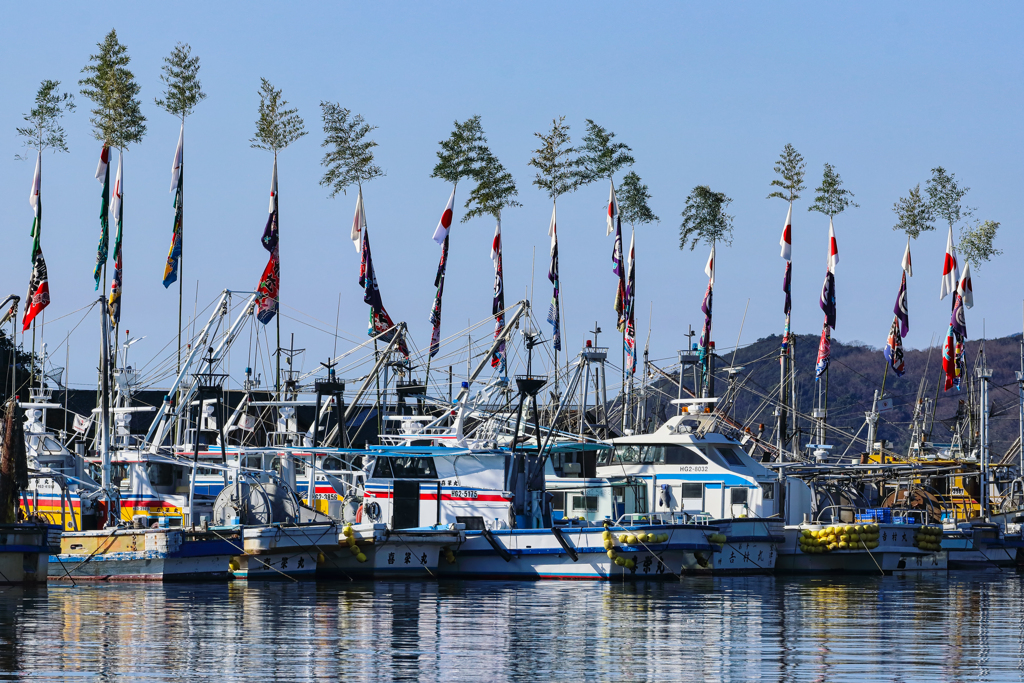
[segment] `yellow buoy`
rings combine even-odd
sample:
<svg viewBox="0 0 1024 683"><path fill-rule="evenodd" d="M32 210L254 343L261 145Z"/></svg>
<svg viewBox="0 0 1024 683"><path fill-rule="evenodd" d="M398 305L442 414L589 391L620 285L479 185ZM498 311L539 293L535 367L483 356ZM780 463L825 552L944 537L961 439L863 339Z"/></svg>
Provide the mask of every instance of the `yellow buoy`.
<svg viewBox="0 0 1024 683"><path fill-rule="evenodd" d="M606 529L604 530L602 534L603 539L607 541L611 539L612 537L612 533Z"/></svg>
<svg viewBox="0 0 1024 683"><path fill-rule="evenodd" d="M354 555L359 555L360 551L359 547L355 545L351 545L349 548L351 553Z"/></svg>
<svg viewBox="0 0 1024 683"><path fill-rule="evenodd" d="M626 562L625 566L627 569L631 569L635 568L637 562L633 559L631 558L626 560Z"/></svg>
<svg viewBox="0 0 1024 683"><path fill-rule="evenodd" d="M343 535L350 537L353 535L353 530L351 525L346 525L343 529Z"/></svg>
<svg viewBox="0 0 1024 683"><path fill-rule="evenodd" d="M623 566L627 563L626 562L625 558L621 557L616 557L614 560L615 564L619 566Z"/></svg>
<svg viewBox="0 0 1024 683"><path fill-rule="evenodd" d="M604 541L604 546L606 550L612 550L614 546L614 544L612 540L609 539Z"/></svg>
<svg viewBox="0 0 1024 683"><path fill-rule="evenodd" d="M359 553L356 557L357 561L361 563L366 562L367 558L365 554L361 553Z"/></svg>
<svg viewBox="0 0 1024 683"><path fill-rule="evenodd" d="M607 552L607 556L611 559L615 559L617 556L616 552L613 550L608 550Z"/></svg>
<svg viewBox="0 0 1024 683"><path fill-rule="evenodd" d="M321 564L325 563L326 559L325 555L322 553L318 553L317 558L317 564Z"/></svg>

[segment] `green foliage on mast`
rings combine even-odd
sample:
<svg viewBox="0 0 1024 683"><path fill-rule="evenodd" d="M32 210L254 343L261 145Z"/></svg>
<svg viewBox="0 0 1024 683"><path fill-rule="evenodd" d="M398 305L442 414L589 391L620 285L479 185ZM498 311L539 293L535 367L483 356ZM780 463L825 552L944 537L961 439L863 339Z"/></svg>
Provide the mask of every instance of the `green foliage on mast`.
<svg viewBox="0 0 1024 683"><path fill-rule="evenodd" d="M377 142L364 138L377 127L366 123L361 114L353 116L350 110L332 102L322 101L321 106L325 138L321 146L329 149L321 160L321 164L327 169L319 185L332 189L329 196L334 198L339 192L346 193L347 188L354 184L361 186L362 182L386 175L381 167L373 163L374 159L372 148L377 146Z"/></svg>
<svg viewBox="0 0 1024 683"><path fill-rule="evenodd" d="M926 190L929 197L929 205L934 214L948 223L950 230L959 222L973 216L974 209L963 204L962 200L971 188L959 186L953 173L948 173L942 166L931 169L932 176L926 184Z"/></svg>
<svg viewBox="0 0 1024 683"><path fill-rule="evenodd" d="M306 134L303 120L298 114L296 108L287 109L288 102L281 98L281 89L275 89L266 78L261 78L259 111L259 117L256 122L256 132L254 138L250 139L250 147L273 152L275 155Z"/></svg>
<svg viewBox="0 0 1024 683"><path fill-rule="evenodd" d="M60 120L66 113L75 110L74 98L72 94L59 92L60 81L43 80L35 97L35 106L22 118L29 125L15 128L17 134L24 139L24 144L27 148L39 151L51 148L55 151L68 152L66 132L60 124ZM28 157L16 155L16 159L23 160Z"/></svg>
<svg viewBox="0 0 1024 683"><path fill-rule="evenodd" d="M620 217L632 226L636 224L648 224L652 222L660 222L660 218L653 213L648 204L650 197L647 185L643 184L640 177L634 171L630 171L624 177L618 189L617 195Z"/></svg>
<svg viewBox="0 0 1024 683"><path fill-rule="evenodd" d="M528 163L538 169L533 184L547 192L552 201L562 194L575 191L581 184L576 170L577 162L572 156L577 151L570 144L569 126L564 123L564 115L554 119L550 133L533 133L542 143L540 147L532 151L534 155Z"/></svg>
<svg viewBox="0 0 1024 683"><path fill-rule="evenodd" d="M619 169L634 164L634 158L630 155L631 149L625 143L613 142L615 135L590 119L586 119L587 132L582 140L583 145L579 148L580 156L577 162L578 167L577 176L581 185L586 185L601 179L611 179Z"/></svg>
<svg viewBox="0 0 1024 683"><path fill-rule="evenodd" d="M455 121L453 130L448 139L439 142L441 149L436 152L438 159L430 177L439 178L455 185L464 178L472 177L480 162L482 152L486 151L487 140L483 132L480 115L475 115L463 122Z"/></svg>
<svg viewBox="0 0 1024 683"><path fill-rule="evenodd" d="M697 244L702 241L712 247L717 241L729 246L732 242L733 217L724 211L732 200L723 193L712 191L708 185L695 187L687 197L685 209L682 213L683 222L680 227L680 250L685 249L689 240L689 250L694 250Z"/></svg>
<svg viewBox="0 0 1024 683"><path fill-rule="evenodd" d="M174 116L181 119L183 123L186 117L192 114L194 109L207 95L202 89L198 74L200 67L200 60L198 56L192 56L190 44L178 42L169 56L165 57L160 78L165 86L164 98L154 98L155 104Z"/></svg>
<svg viewBox="0 0 1024 683"><path fill-rule="evenodd" d="M132 144L139 143L146 132L145 117L141 111L141 103L137 96L141 88L135 81L133 73L127 68L130 62L126 47L117 40L116 30L112 29L98 46L100 52L90 56L90 62L81 71L89 75L79 81L81 93L95 103L91 119L94 137L108 146L126 150Z"/></svg>
<svg viewBox="0 0 1024 683"><path fill-rule="evenodd" d="M916 239L923 232L934 230L934 214L929 202L922 197L919 184L910 190L908 197L901 197L893 206L893 210L897 217L898 223L892 228L896 230L902 230L910 237Z"/></svg>
<svg viewBox="0 0 1024 683"><path fill-rule="evenodd" d="M766 198L780 198L788 202L792 202L799 198L801 192L806 188L803 182L806 165L803 157L791 144L787 143L774 167L774 172L781 177L771 180L770 186L780 188L770 193Z"/></svg>
<svg viewBox="0 0 1024 683"><path fill-rule="evenodd" d="M841 178L832 165L825 163L821 185L815 189L817 193L813 202L807 211L816 211L824 214L832 218L850 207L858 207L859 205L852 201L853 193L843 187Z"/></svg>
<svg viewBox="0 0 1024 683"><path fill-rule="evenodd" d="M513 177L486 146L480 148L478 163L473 172L476 185L471 192L466 203L467 212L462 219L464 223L475 216L490 215L497 220L501 220L501 213L504 208L521 206L521 204L512 198L518 194Z"/></svg>
<svg viewBox="0 0 1024 683"><path fill-rule="evenodd" d="M976 221L974 228L964 227L961 231L961 237L957 248L962 259L972 265L976 271L980 271L982 263L990 261L993 256L1002 255L1002 250L996 249L993 244L1000 223L995 221L987 220L983 222Z"/></svg>

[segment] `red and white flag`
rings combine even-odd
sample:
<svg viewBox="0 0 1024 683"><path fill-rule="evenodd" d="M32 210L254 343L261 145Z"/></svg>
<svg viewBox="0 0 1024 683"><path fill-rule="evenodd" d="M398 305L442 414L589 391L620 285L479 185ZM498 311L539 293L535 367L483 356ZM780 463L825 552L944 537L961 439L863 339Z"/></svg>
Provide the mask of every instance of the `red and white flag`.
<svg viewBox="0 0 1024 683"><path fill-rule="evenodd" d="M95 177L102 185L106 180L106 174L109 161L109 148L105 144L102 149Z"/></svg>
<svg viewBox="0 0 1024 683"><path fill-rule="evenodd" d="M441 246L448 234L452 222L453 214L455 192L455 188L453 188L451 195L436 229L433 235L433 240Z"/></svg>
<svg viewBox="0 0 1024 683"><path fill-rule="evenodd" d="M952 294L956 292L959 280L959 272L956 252L953 240L952 227L950 227L947 238L947 245L944 262L940 294L940 301L948 295Z"/></svg>
<svg viewBox="0 0 1024 683"><path fill-rule="evenodd" d="M792 203L790 203L784 228L780 241L781 251L781 257L787 261L791 261L791 229L792 207Z"/></svg>
<svg viewBox="0 0 1024 683"><path fill-rule="evenodd" d="M968 308L973 307L973 289L969 265L966 261L957 286L957 292L962 298L964 305Z"/></svg>
<svg viewBox="0 0 1024 683"><path fill-rule="evenodd" d="M610 235L614 232L617 223L619 210L615 194L615 190L613 181L610 181L610 192L606 218L607 220L607 225L606 236Z"/></svg>
<svg viewBox="0 0 1024 683"><path fill-rule="evenodd" d="M830 217L829 238L829 253L827 265L828 271L834 275L835 273L835 269L839 262L839 253L832 220Z"/></svg>
<svg viewBox="0 0 1024 683"><path fill-rule="evenodd" d="M910 246L910 237L908 236L907 244L902 261L902 268L906 275L912 277L912 266Z"/></svg>
<svg viewBox="0 0 1024 683"><path fill-rule="evenodd" d="M123 196L123 178L122 171L123 153L119 152L118 164L114 187L111 197L111 205L110 209L111 223L116 227L120 219Z"/></svg>
<svg viewBox="0 0 1024 683"><path fill-rule="evenodd" d="M361 187L359 189L350 237L355 247L357 253L362 253L362 237L363 231L366 226L366 220Z"/></svg>
<svg viewBox="0 0 1024 683"><path fill-rule="evenodd" d="M705 269L705 272L709 279L709 285L713 286L715 279L715 247L713 243Z"/></svg>
<svg viewBox="0 0 1024 683"><path fill-rule="evenodd" d="M172 179L169 192L174 193L178 188L178 183L181 171L183 158L183 124L182 124L177 145L172 164Z"/></svg>

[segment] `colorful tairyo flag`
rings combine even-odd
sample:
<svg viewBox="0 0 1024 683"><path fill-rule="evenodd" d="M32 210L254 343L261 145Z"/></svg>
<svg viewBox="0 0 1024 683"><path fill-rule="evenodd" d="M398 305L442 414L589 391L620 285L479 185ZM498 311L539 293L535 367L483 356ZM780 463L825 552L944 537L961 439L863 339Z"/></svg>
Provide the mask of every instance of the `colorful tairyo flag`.
<svg viewBox="0 0 1024 683"><path fill-rule="evenodd" d="M123 212L123 152L119 152L118 166L112 200L111 213L116 229L113 258L114 262L114 271L111 283L111 289L108 302L108 310L111 320L111 324L115 326L119 324L121 309L122 281L123 274L122 267L122 234Z"/></svg>
<svg viewBox="0 0 1024 683"><path fill-rule="evenodd" d="M903 272L901 284L896 302L894 306L894 313L901 326L901 335L906 336L909 331L909 317L907 293L907 273Z"/></svg>
<svg viewBox="0 0 1024 683"><path fill-rule="evenodd" d="M956 252L953 240L952 227L950 227L947 238L947 244L944 262L940 293L940 300L951 294L955 294L959 278L959 272Z"/></svg>
<svg viewBox="0 0 1024 683"><path fill-rule="evenodd" d="M944 390L947 391L955 386L959 391L961 382L962 367L963 344L953 325L949 325L943 349L942 365L945 377Z"/></svg>
<svg viewBox="0 0 1024 683"><path fill-rule="evenodd" d="M556 351L561 350L559 290L558 244L557 240L556 205L554 205L548 233L551 238L549 271L548 278L553 288L553 294L547 317L547 322L553 325L552 337L553 347Z"/></svg>
<svg viewBox="0 0 1024 683"><path fill-rule="evenodd" d="M183 192L183 124L172 164L172 178L170 190L174 195L174 201L173 205L175 210L171 244L168 253L163 279L163 285L167 288L177 280L180 259L182 254Z"/></svg>
<svg viewBox="0 0 1024 683"><path fill-rule="evenodd" d="M617 329L621 332L625 331L626 319L626 271L626 265L623 253L623 246L621 224L621 220L616 216L616 228L612 254L613 272L617 277L617 288L614 305L614 309L617 315Z"/></svg>
<svg viewBox="0 0 1024 683"><path fill-rule="evenodd" d="M98 290L104 267L108 257L109 233L109 207L110 197L109 146L103 145L95 177L103 186L101 201L100 218L101 232L98 245L96 262L94 270L95 289Z"/></svg>
<svg viewBox="0 0 1024 683"><path fill-rule="evenodd" d="M819 305L825 315L826 324L834 330L836 326L837 312L835 289L835 279L832 271L827 271L823 284L819 301Z"/></svg>
<svg viewBox="0 0 1024 683"><path fill-rule="evenodd" d="M433 240L439 244L444 243L447 238L453 217L455 190L454 186L452 192L433 235Z"/></svg>
<svg viewBox="0 0 1024 683"><path fill-rule="evenodd" d="M830 343L830 327L826 321L823 325L823 328L820 340L815 371L815 377L819 378L825 373L828 368L830 361L831 344Z"/></svg>
<svg viewBox="0 0 1024 683"><path fill-rule="evenodd" d="M635 228L631 235L631 240L628 257L625 297L625 308L626 318L624 338L625 362L627 372L635 375L637 362L635 331Z"/></svg>
<svg viewBox="0 0 1024 683"><path fill-rule="evenodd" d="M429 352L431 358L435 356L439 351L442 304L445 276L449 250L449 240L450 236L446 234L442 244L442 251L434 283L436 290L435 297L429 321L432 327L432 331Z"/></svg>
<svg viewBox="0 0 1024 683"><path fill-rule="evenodd" d="M705 270L709 280L701 308L705 316L705 319L698 345L698 361L702 369L702 386L706 389L710 384L710 374L708 370L709 365L708 361L711 351L712 314L713 306L713 289L715 277L715 248L713 244Z"/></svg>
<svg viewBox="0 0 1024 683"><path fill-rule="evenodd" d="M950 324L961 339L966 339L967 333L965 315L965 308L964 301L961 295L957 294L955 297L951 317Z"/></svg>
<svg viewBox="0 0 1024 683"><path fill-rule="evenodd" d="M884 349L884 355L897 376L902 376L905 371L905 365L903 345L900 330L900 321L898 317L894 317L887 341L886 347Z"/></svg>
<svg viewBox="0 0 1024 683"><path fill-rule="evenodd" d="M277 163L275 156L270 195L268 219L261 240L261 244L269 253L269 259L260 280L257 290L256 304L257 308L257 319L264 325L268 324L278 312L279 302L280 269L279 252L278 195L278 186Z"/></svg>
<svg viewBox="0 0 1024 683"><path fill-rule="evenodd" d="M792 202L790 202L785 224L783 232L780 240L781 252L781 257L786 260L791 261L792 255L791 232Z"/></svg>
<svg viewBox="0 0 1024 683"><path fill-rule="evenodd" d="M494 291L492 306L492 313L495 317L495 340L503 333L505 324L502 257L501 230L500 217L497 222L490 255L494 265L495 274ZM497 368L500 375L504 375L506 371L506 343L502 341L492 357L491 366Z"/></svg>
<svg viewBox="0 0 1024 683"><path fill-rule="evenodd" d="M615 229L619 219L619 211L615 193L614 183L610 179L610 192L606 215L607 228L606 235L611 235Z"/></svg>
<svg viewBox="0 0 1024 683"><path fill-rule="evenodd" d="M965 262L963 270L958 282L957 293L962 297L964 306L968 308L972 308L974 303L973 292L973 287L970 270L970 262Z"/></svg>
<svg viewBox="0 0 1024 683"><path fill-rule="evenodd" d="M783 284L783 290L785 295L784 308L784 313L788 321L791 311L791 271L792 263L791 261L787 261Z"/></svg>
<svg viewBox="0 0 1024 683"><path fill-rule="evenodd" d="M364 289L364 302L370 306L370 314L368 330L368 335L372 337L394 329L395 325L384 307L378 285L373 264L368 232L368 228L364 226L360 238L360 242L362 247L359 279L358 284ZM399 349L405 357L409 358L409 350L404 337L399 342ZM385 335L381 338L388 342L392 339L392 335Z"/></svg>
<svg viewBox="0 0 1024 683"><path fill-rule="evenodd" d="M41 149L37 155L37 163L35 168L30 196L30 203L34 211L34 216L31 236L33 241L32 250L32 271L29 284L23 321L23 331L28 329L37 315L50 303L47 270L41 247Z"/></svg>

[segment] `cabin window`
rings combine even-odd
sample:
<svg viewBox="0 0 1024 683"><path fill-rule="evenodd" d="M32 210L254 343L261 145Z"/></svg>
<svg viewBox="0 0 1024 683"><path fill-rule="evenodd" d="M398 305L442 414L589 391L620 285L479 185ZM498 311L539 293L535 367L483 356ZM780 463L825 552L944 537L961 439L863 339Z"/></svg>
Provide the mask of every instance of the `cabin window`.
<svg viewBox="0 0 1024 683"><path fill-rule="evenodd" d="M699 483L686 483L681 485L681 497L685 500L701 500L703 496L703 485Z"/></svg>
<svg viewBox="0 0 1024 683"><path fill-rule="evenodd" d="M552 508L555 510L564 511L565 507L565 492L552 492Z"/></svg>
<svg viewBox="0 0 1024 683"><path fill-rule="evenodd" d="M764 500L774 500L775 496L775 483L761 483L762 492L762 496Z"/></svg>
<svg viewBox="0 0 1024 683"><path fill-rule="evenodd" d="M261 456L256 455L252 456L244 456L243 461L242 467L248 469L252 469L257 470L262 469L262 461Z"/></svg>
<svg viewBox="0 0 1024 683"><path fill-rule="evenodd" d="M62 449L60 445L52 438L48 436L43 437L42 449L45 451L51 453L61 453Z"/></svg>
<svg viewBox="0 0 1024 683"><path fill-rule="evenodd" d="M393 475L391 466L390 459L385 457L378 457L375 463L373 475L373 478L382 479L392 479Z"/></svg>
<svg viewBox="0 0 1024 683"><path fill-rule="evenodd" d="M745 467L745 464L739 456L733 449L727 448L716 449L723 459L730 465L734 467Z"/></svg>
<svg viewBox="0 0 1024 683"><path fill-rule="evenodd" d="M171 464L162 463L148 462L146 465L146 474L151 485L159 487L173 486L173 468Z"/></svg>
<svg viewBox="0 0 1024 683"><path fill-rule="evenodd" d="M343 471L347 469L339 458L333 456L329 456L322 461L322 470L333 471Z"/></svg>
<svg viewBox="0 0 1024 683"><path fill-rule="evenodd" d="M735 487L730 489L731 493L731 504L736 505L746 505L748 501L748 489L744 487Z"/></svg>
<svg viewBox="0 0 1024 683"><path fill-rule="evenodd" d="M614 448L614 458L620 462L627 463L637 463L641 462L640 446L636 445L616 445Z"/></svg>
<svg viewBox="0 0 1024 683"><path fill-rule="evenodd" d="M575 511L586 511L593 512L598 510L598 496L573 495L572 498L572 509Z"/></svg>
<svg viewBox="0 0 1024 683"><path fill-rule="evenodd" d="M396 479L406 478L437 479L433 458L429 457L394 457L389 459L391 459L393 472Z"/></svg>

